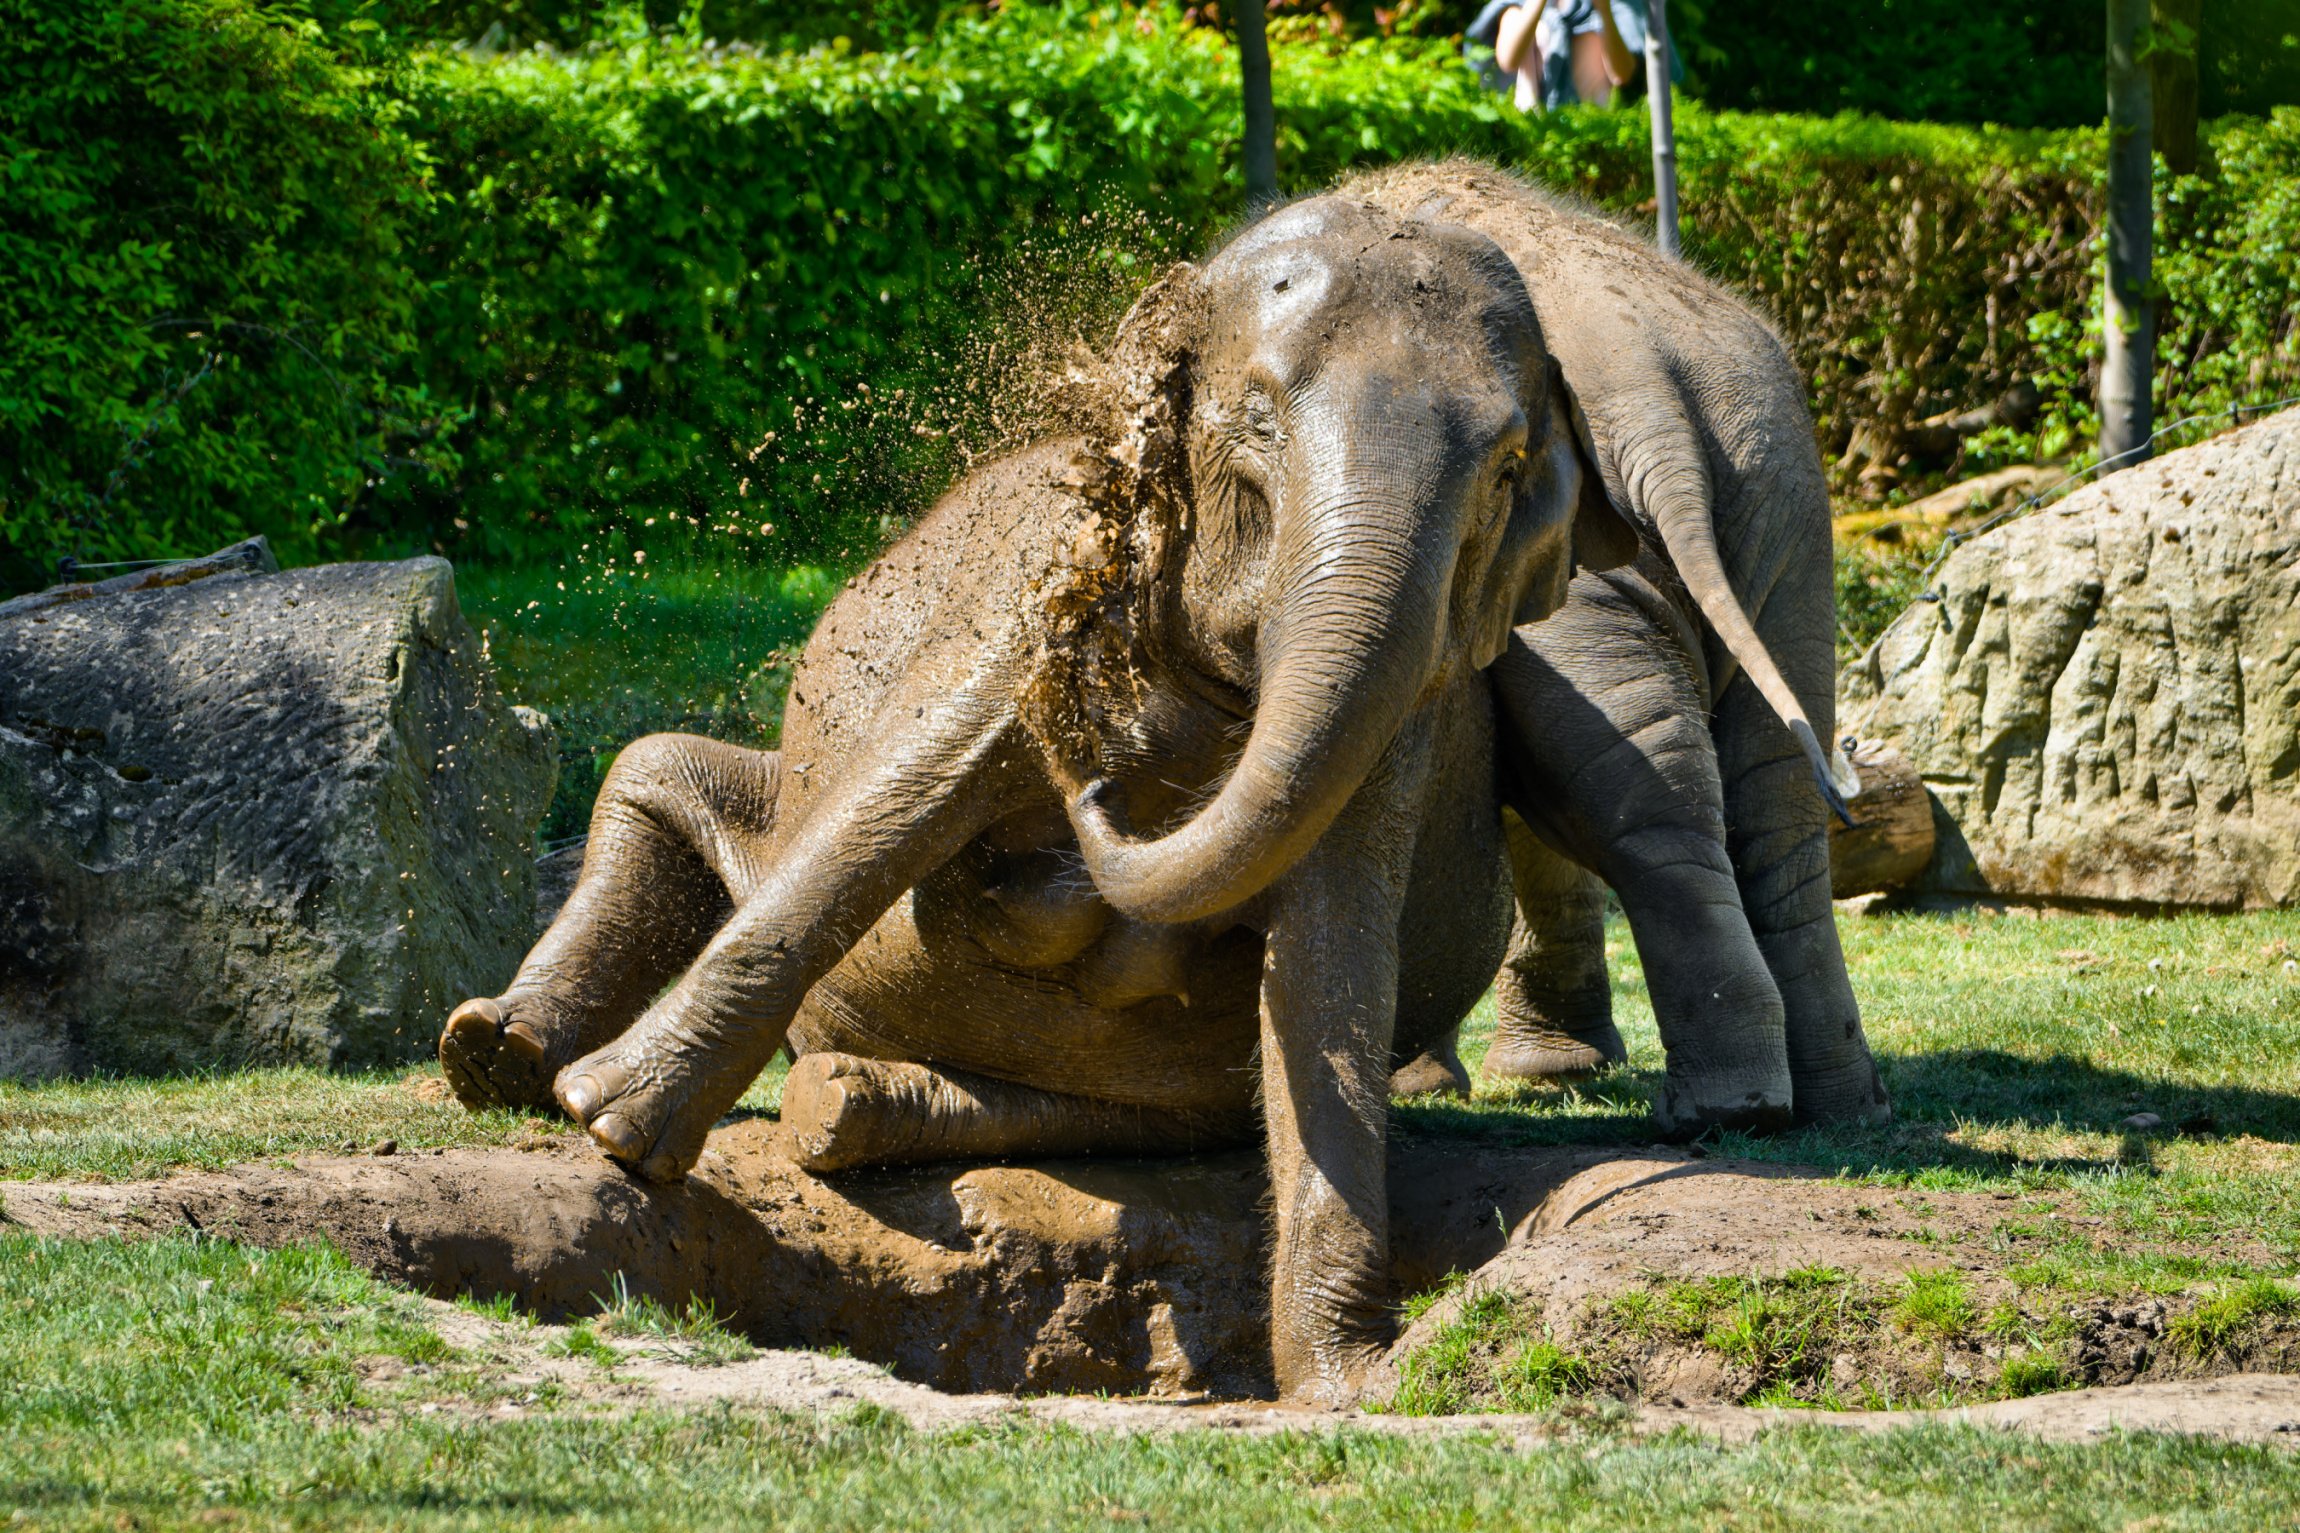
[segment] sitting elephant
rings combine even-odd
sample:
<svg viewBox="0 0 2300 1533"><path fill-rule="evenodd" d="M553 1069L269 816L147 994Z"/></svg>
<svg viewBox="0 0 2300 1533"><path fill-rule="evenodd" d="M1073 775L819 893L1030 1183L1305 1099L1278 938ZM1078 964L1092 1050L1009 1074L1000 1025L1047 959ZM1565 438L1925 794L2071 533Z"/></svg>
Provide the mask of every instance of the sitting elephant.
<svg viewBox="0 0 2300 1533"><path fill-rule="evenodd" d="M1380 170L1341 189L1401 217L1444 219L1492 237L1524 273L1607 493L1641 531L1642 550L1634 565L1576 576L1562 611L1520 632L1490 675L1500 711L1517 913L1508 959L1497 981L1498 1028L1484 1070L1501 1078L1569 1078L1625 1056L1610 1014L1600 878L1617 892L1642 958L1668 1063L1657 1117L1671 1134L1891 1116L1849 983L1831 906L1827 814L1858 788L1841 756L1823 752L1833 729L1836 636L1829 504L1801 378L1770 328L1741 301L1640 238L1483 164L1462 161ZM1401 1091L1465 1083L1448 1048L1401 1072Z"/></svg>
<svg viewBox="0 0 2300 1533"><path fill-rule="evenodd" d="M1275 1202L1272 1338L1276 1382L1294 1400L1343 1400L1390 1330L1383 1147L1388 1072L1449 1034L1486 988L1507 947L1510 903L1485 665L1562 599L1572 566L1627 560L1635 538L1593 487L1523 277L1488 238L1327 197L1296 204L1253 225L1201 268L1177 267L1141 298L1120 329L1105 433L1043 444L973 473L834 602L794 677L779 753L660 735L626 749L603 785L578 886L504 995L457 1008L439 1047L466 1103L562 1104L610 1157L657 1181L685 1175L717 1121L788 1038L796 1051L783 1120L811 1166L1009 1153L1181 1150L1267 1135Z"/></svg>

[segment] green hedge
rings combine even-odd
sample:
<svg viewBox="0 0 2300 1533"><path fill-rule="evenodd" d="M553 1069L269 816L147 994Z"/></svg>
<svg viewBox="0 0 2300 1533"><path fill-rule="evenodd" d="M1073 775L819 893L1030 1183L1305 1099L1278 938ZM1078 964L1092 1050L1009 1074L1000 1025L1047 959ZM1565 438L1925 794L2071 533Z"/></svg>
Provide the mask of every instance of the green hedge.
<svg viewBox="0 0 2300 1533"><path fill-rule="evenodd" d="M0 559L19 583L66 549L97 559L212 545L243 528L264 528L298 549L324 544L361 500L367 481L413 464L450 469L441 413L421 389L416 318L433 281L406 246L435 204L429 161L405 124L408 103L351 38L326 44L311 25L230 0L114 0L87 5L0 0L0 330Z"/></svg>
<svg viewBox="0 0 2300 1533"><path fill-rule="evenodd" d="M1112 315L1157 259L1201 246L1237 205L1235 57L1217 35L1130 12L946 20L931 49L872 55L716 46L635 26L581 51L488 55L404 42L338 5L332 25L244 0L0 0L0 167L34 216L0 225L0 315L19 339L0 366L0 558L20 583L66 550L93 557L182 552L262 529L295 557L428 546L501 560L558 556L591 541L735 530L780 561L857 558L976 451L1017 431L1029 399L1007 382ZM1813 384L1824 447L2038 377L2049 397L2038 432L1977 443L1980 458L2065 449L2087 436L2099 138L1685 111L1680 149L1691 251L1774 310ZM1283 170L1305 188L1352 164L1461 150L1497 158L1633 216L1650 194L1640 114L1517 115L1432 43L1286 49L1276 81ZM2167 186L2165 410L2293 392L2300 113L2216 125L2222 181Z"/></svg>

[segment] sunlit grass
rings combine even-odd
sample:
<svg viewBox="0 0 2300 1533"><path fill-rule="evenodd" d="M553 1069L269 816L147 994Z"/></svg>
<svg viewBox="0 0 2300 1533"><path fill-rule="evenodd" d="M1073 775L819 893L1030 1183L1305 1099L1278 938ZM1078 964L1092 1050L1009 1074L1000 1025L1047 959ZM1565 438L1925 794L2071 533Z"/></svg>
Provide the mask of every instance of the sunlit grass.
<svg viewBox="0 0 2300 1533"><path fill-rule="evenodd" d="M837 573L810 566L786 568L744 563L722 554L695 551L666 534L652 558L633 560L647 542L645 528L637 543L604 540L564 564L501 569L473 566L457 570L459 602L484 641L506 698L550 714L558 734L562 780L541 832L546 844L583 832L600 780L620 749L642 734L687 730L751 746L772 746L778 739L791 662L839 584Z"/></svg>
<svg viewBox="0 0 2300 1533"><path fill-rule="evenodd" d="M184 1168L216 1169L252 1161L279 1161L302 1155L374 1149L389 1139L398 1150L508 1144L558 1125L510 1112L469 1113L447 1096L436 1072L378 1072L338 1075L303 1066L165 1079L96 1079L29 1084L0 1081L0 1181L49 1178L127 1180Z"/></svg>
<svg viewBox="0 0 2300 1533"><path fill-rule="evenodd" d="M1964 910L1841 917L1848 964L1897 1118L1886 1127L1814 1129L1765 1139L1725 1135L1719 1152L1815 1165L1881 1184L1978 1191L2067 1193L2124 1246L2073 1238L2038 1260L2057 1263L2060 1283L2160 1286L2247 1269L2256 1253L2287 1268L2300 1258L2300 911L2137 918ZM1404 1132L1467 1135L1518 1143L1646 1143L1663 1058L1634 948L1617 916L1606 933L1616 1015L1630 1052L1628 1066L1566 1091L1506 1085L1465 1104L1400 1106L1396 1117ZM1462 1051L1474 1074L1492 1032L1490 999L1465 1028ZM2145 1111L2162 1120L2154 1131L2124 1128L2124 1120Z"/></svg>
<svg viewBox="0 0 2300 1533"><path fill-rule="evenodd" d="M1350 1429L1263 1434L1087 1432L1015 1422L928 1434L873 1406L822 1416L736 1407L691 1411L615 1408L549 1390L512 1393L487 1358L454 1354L411 1302L324 1250L253 1251L215 1240L55 1242L0 1231L0 1506L26 1528L554 1529L1058 1529L1136 1526L1252 1530L1506 1527L1641 1532L1738 1526L1757 1528L2248 1529L2283 1525L2300 1499L2300 1458L2281 1450L2127 1433L2075 1446L1937 1426L1881 1438L1798 1429L1732 1448L1680 1433L1647 1440L1598 1432L1551 1443L1510 1444L1475 1435L1392 1439ZM1528 1398L1579 1379L1573 1359L1537 1342L1521 1351Z"/></svg>

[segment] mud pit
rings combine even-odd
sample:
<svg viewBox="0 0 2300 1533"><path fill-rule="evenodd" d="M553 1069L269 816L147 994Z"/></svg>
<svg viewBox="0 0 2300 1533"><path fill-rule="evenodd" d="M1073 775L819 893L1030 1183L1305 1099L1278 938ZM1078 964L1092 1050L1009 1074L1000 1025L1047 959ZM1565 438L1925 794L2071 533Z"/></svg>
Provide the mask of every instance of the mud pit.
<svg viewBox="0 0 2300 1533"><path fill-rule="evenodd" d="M607 1165L576 1135L539 1138L520 1148L322 1157L137 1183L10 1186L4 1217L36 1232L81 1237L193 1229L267 1246L324 1235L370 1271L439 1297L506 1295L549 1320L591 1313L616 1281L675 1306L695 1296L765 1347L841 1347L908 1383L952 1394L1077 1392L1238 1399L1269 1395L1264 1179L1258 1155L919 1168L811 1176L790 1163L777 1124L757 1119L719 1129L694 1176L677 1188L651 1189ZM1542 1331L1611 1361L1608 1390L1664 1412L1702 1411L1750 1398L1757 1377L1684 1337L1602 1335L1618 1295L1678 1283L1828 1270L1880 1294L1910 1271L1959 1270L1977 1314L2015 1294L2003 1269L2034 1254L1991 1234L2012 1218L2082 1235L2084 1216L1985 1194L1919 1193L1830 1182L1801 1169L1655 1149L1511 1148L1407 1137L1391 1148L1393 1274L1400 1300L1461 1272L1473 1277L1409 1328L1368 1392L1380 1400L1399 1384L1399 1364L1480 1292L1505 1291ZM2300 1362L2291 1326L2271 1328L2246 1348L2198 1358L2165 1342L2180 1301L2078 1304L2064 1318L2074 1383L2145 1385ZM1894 1397L1986 1394L1989 1342L1911 1338L1878 1325L1886 1340L1828 1360L1855 1404L1864 1385ZM2244 1397L2300 1422L2300 1389L2269 1383ZM795 1360L755 1365L811 1389L822 1381Z"/></svg>

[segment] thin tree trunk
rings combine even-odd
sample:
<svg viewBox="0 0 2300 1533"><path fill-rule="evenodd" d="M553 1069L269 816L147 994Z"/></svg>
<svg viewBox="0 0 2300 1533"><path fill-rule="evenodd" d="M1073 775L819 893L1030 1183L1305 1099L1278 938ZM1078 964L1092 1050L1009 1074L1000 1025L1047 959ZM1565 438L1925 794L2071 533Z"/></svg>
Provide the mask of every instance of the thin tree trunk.
<svg viewBox="0 0 2300 1533"><path fill-rule="evenodd" d="M1645 52L1645 64L1651 120L1652 153L1656 199L1656 239L1661 252L1675 257L1680 251L1676 165L1666 9L1666 0L1650 0Z"/></svg>
<svg viewBox="0 0 2300 1533"><path fill-rule="evenodd" d="M1276 200L1278 193L1275 141L1275 124L1264 0L1239 0L1238 26L1242 71L1244 122L1244 173L1248 211L1257 211Z"/></svg>
<svg viewBox="0 0 2300 1533"><path fill-rule="evenodd" d="M2197 50L2203 0L2152 0L2153 46L2148 60L2153 95L2155 148L2174 174L2193 174L2198 167L2199 60Z"/></svg>
<svg viewBox="0 0 2300 1533"><path fill-rule="evenodd" d="M2107 278L2103 294L2105 352L2099 399L2101 457L2122 466L2145 459L2152 429L2153 317L2150 301L2153 229L2151 166L2152 96L2149 71L2137 55L2150 0L2107 0L2108 46L2106 75L2109 137L2107 192Z"/></svg>

